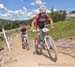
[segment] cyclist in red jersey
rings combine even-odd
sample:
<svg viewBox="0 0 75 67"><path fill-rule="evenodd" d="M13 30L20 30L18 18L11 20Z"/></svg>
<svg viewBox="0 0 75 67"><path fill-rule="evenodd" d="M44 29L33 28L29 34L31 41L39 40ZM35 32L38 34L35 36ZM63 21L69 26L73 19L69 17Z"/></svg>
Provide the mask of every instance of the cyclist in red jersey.
<svg viewBox="0 0 75 67"><path fill-rule="evenodd" d="M36 28L37 32L37 34L38 46L41 47L40 44L40 29L43 29L45 26L45 21L48 20L51 24L51 28L55 28L55 26L54 26L52 18L46 13L46 7L45 6L41 6L39 10L40 13L35 16L32 22L32 28Z"/></svg>

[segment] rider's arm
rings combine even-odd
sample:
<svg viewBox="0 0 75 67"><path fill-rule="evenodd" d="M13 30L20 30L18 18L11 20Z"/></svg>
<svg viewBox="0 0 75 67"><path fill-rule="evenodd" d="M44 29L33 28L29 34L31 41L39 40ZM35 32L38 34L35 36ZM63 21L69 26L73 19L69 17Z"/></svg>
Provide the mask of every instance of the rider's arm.
<svg viewBox="0 0 75 67"><path fill-rule="evenodd" d="M46 15L48 20L51 24L51 27L54 28L54 24L52 19L47 13Z"/></svg>
<svg viewBox="0 0 75 67"><path fill-rule="evenodd" d="M35 27L35 23L37 22L38 16L35 16L32 22L32 27Z"/></svg>

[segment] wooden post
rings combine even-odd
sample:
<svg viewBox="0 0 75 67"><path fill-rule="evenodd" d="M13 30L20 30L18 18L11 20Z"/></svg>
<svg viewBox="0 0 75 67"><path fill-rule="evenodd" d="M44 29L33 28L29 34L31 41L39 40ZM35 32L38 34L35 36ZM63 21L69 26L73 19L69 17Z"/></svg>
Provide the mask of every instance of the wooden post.
<svg viewBox="0 0 75 67"><path fill-rule="evenodd" d="M2 27L2 30L6 43L9 50L10 52L10 45L6 36L5 31Z"/></svg>

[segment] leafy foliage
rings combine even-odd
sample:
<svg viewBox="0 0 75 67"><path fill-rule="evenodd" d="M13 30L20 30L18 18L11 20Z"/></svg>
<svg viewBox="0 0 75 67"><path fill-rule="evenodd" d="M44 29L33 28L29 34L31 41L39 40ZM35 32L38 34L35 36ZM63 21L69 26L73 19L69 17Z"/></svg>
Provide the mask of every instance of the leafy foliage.
<svg viewBox="0 0 75 67"><path fill-rule="evenodd" d="M66 15L66 11L64 10L57 11L53 11L53 9L51 9L51 13L49 14L52 18L54 21L54 22L61 21L65 20Z"/></svg>
<svg viewBox="0 0 75 67"><path fill-rule="evenodd" d="M2 27L6 30L14 29L19 27L23 24L31 26L31 23L33 19L29 20L25 20L21 21L17 20L13 21L8 20L4 20L0 19L0 32L2 29ZM53 9L51 13L48 14L53 18L54 22L55 22L63 20L65 20L66 13L65 9L64 11L53 11ZM48 20L46 23L48 24Z"/></svg>

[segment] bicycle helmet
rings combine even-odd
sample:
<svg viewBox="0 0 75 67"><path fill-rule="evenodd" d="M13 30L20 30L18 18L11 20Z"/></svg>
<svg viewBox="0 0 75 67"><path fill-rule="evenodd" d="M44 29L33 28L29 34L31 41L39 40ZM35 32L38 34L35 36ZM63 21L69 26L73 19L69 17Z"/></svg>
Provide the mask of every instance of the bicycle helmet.
<svg viewBox="0 0 75 67"><path fill-rule="evenodd" d="M42 13L46 13L46 7L43 5L41 5L39 9L39 12Z"/></svg>
<svg viewBox="0 0 75 67"><path fill-rule="evenodd" d="M23 23L22 28L26 28L26 25L24 24Z"/></svg>

